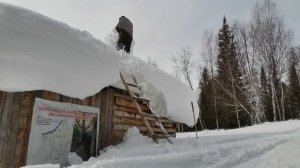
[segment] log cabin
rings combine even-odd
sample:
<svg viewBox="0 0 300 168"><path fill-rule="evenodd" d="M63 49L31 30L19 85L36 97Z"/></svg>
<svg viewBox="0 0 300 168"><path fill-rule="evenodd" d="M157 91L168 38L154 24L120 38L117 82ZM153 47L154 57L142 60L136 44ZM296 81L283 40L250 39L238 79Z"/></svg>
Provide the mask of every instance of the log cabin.
<svg viewBox="0 0 300 168"><path fill-rule="evenodd" d="M121 54L97 39L87 32L72 28L65 24L31 11L14 6L0 3L0 35L0 111L0 167L19 167L28 165L28 152L31 146L37 145L30 138L33 131L32 125L36 122L53 122L42 118L34 117L35 105L37 98L55 103L68 104L72 106L81 105L77 107L95 107L99 115L97 122L99 126L96 133L98 137L96 144L97 148L94 155L98 155L100 151L111 145L116 145L122 142L126 130L132 127L138 127L141 134L147 135L147 130L128 95L127 91L113 84L120 81L119 72L125 69L129 73L138 72L158 90L163 94L169 112L160 120L170 135L175 136L176 131L174 122L180 122L192 126L194 121L190 106L191 102L197 103L196 95L185 84L164 72L133 56ZM155 133L160 134L161 130L156 125L153 118L149 117L149 122ZM138 102L144 113L150 113L150 109L141 102ZM84 125L85 120L81 121L75 122ZM52 139L50 146L54 144L56 139ZM46 155L48 151L41 153ZM59 128L55 126L54 131ZM61 133L62 137L67 135ZM53 130L46 133L52 133ZM71 141L66 143L70 145Z"/></svg>
<svg viewBox="0 0 300 168"><path fill-rule="evenodd" d="M142 135L147 135L147 130L133 103L128 96L127 91L112 87L106 87L96 94L82 100L65 96L57 93L41 90L22 92L0 92L0 149L1 153L0 158L0 167L20 167L26 165L27 152L28 148L32 117L35 98L39 98L52 101L75 104L99 108L100 119L99 124L99 130L98 151L103 149L108 146L112 145L116 145L122 142L126 130L132 127L137 127ZM175 137L176 130L175 123L165 118L164 117L161 121L169 134ZM161 134L161 131L155 123L154 118L149 117L148 120L155 133ZM150 113L149 108L141 102L139 103L144 113Z"/></svg>

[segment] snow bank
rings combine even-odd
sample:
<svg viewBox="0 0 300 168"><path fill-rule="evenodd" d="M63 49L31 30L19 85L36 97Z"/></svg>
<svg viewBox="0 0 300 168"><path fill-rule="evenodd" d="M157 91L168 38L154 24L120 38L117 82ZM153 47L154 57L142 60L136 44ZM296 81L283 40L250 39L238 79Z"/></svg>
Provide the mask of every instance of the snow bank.
<svg viewBox="0 0 300 168"><path fill-rule="evenodd" d="M228 135L232 135L251 134L274 134L286 132L292 132L300 129L300 124L299 120L288 120L290 121L272 122L268 122L261 124L256 125L242 128L223 130L206 130L199 132L198 131L198 136L203 136L201 137L208 136L213 136ZM187 132L183 133L177 133L176 136L178 138L195 137L195 132Z"/></svg>
<svg viewBox="0 0 300 168"><path fill-rule="evenodd" d="M119 79L119 70L139 76L139 82L150 82L162 95L158 96L167 103L167 112L161 113L172 120L185 123L191 126L194 124L191 108L191 101L196 107L196 94L181 82L160 70L149 65L140 59L124 54L120 54L100 41L93 38L89 33L80 31L72 28L65 24L56 21L31 11L10 5L0 3L0 90L12 92L20 91L41 90L46 90L56 92L71 97L83 99L96 93L105 87L111 85L117 85ZM196 117L198 117L198 109L195 109L196 113ZM159 107L155 104L154 107Z"/></svg>
<svg viewBox="0 0 300 168"><path fill-rule="evenodd" d="M213 136L200 136L199 139L192 137L172 139L173 145L164 140L157 145L150 139L139 134L136 128L128 130L125 141L117 146L112 146L106 149L99 157L90 159L90 160L79 165L74 165L69 168L114 168L118 167L127 168L137 167L144 168L156 168L160 167L169 168L180 168L184 167L191 168L268 168L286 168L291 167L295 168L300 166L299 156L300 152L298 148L300 144L300 120L279 122L270 124L270 123L249 127L245 129L237 129L232 131L236 134L223 135L223 131L216 131L221 134Z"/></svg>
<svg viewBox="0 0 300 168"><path fill-rule="evenodd" d="M49 164L45 164L43 165L38 165L26 166L22 168L60 168L60 166L58 165Z"/></svg>
<svg viewBox="0 0 300 168"><path fill-rule="evenodd" d="M82 158L75 153L76 152L72 152L67 156L68 164L71 165L78 165L82 163L83 162Z"/></svg>

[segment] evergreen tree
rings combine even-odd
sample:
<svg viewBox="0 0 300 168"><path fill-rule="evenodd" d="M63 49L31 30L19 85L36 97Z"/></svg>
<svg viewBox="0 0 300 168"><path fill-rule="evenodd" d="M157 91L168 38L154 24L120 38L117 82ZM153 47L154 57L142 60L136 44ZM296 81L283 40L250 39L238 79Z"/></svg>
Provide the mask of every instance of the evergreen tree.
<svg viewBox="0 0 300 168"><path fill-rule="evenodd" d="M222 123L220 127L229 128L235 128L239 126L244 125L249 123L249 119L245 111L246 103L246 99L243 94L244 90L242 79L241 71L239 67L234 40L234 36L232 34L228 25L225 16L223 20L223 25L219 32L219 44L218 42L219 52L217 57L218 73L217 79L219 85L217 94L218 96L218 105L221 107L219 111L221 123ZM240 107L243 106L243 108Z"/></svg>
<svg viewBox="0 0 300 168"><path fill-rule="evenodd" d="M209 77L208 69L206 68L204 68L202 74L202 78L199 83L199 88L201 91L200 96L199 94L200 98L199 104L200 102L200 107L202 115L206 129L215 129L216 127L214 108L213 103L214 103L213 100L212 93L213 95L212 85L212 81L210 75Z"/></svg>
<svg viewBox="0 0 300 168"><path fill-rule="evenodd" d="M295 57L295 53L294 50L291 50L291 56L289 70L289 101L292 118L299 118L300 112L300 85L298 76L296 68L296 61L292 58Z"/></svg>

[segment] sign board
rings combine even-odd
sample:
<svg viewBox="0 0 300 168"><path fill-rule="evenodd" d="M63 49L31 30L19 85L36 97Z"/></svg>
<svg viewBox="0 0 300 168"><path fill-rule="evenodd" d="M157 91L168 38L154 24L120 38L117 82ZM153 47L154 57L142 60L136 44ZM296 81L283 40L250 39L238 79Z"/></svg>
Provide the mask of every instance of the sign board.
<svg viewBox="0 0 300 168"><path fill-rule="evenodd" d="M74 152L84 160L86 160L90 157L95 155L98 148L99 116L99 109L97 108L67 103L54 102L37 98L36 97L34 106L29 143L27 158L27 165L44 164L59 164L62 166L67 166L67 156L70 152Z"/></svg>

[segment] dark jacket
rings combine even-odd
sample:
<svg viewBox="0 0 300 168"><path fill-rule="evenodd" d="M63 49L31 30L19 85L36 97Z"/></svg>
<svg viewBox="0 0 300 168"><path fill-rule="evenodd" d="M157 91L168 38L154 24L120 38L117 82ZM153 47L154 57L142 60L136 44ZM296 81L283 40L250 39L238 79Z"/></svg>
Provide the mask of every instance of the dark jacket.
<svg viewBox="0 0 300 168"><path fill-rule="evenodd" d="M123 16L119 18L119 21L116 27L117 32L119 33L120 31L120 29L122 29L129 33L132 37L133 33L133 25L131 21L124 16Z"/></svg>

